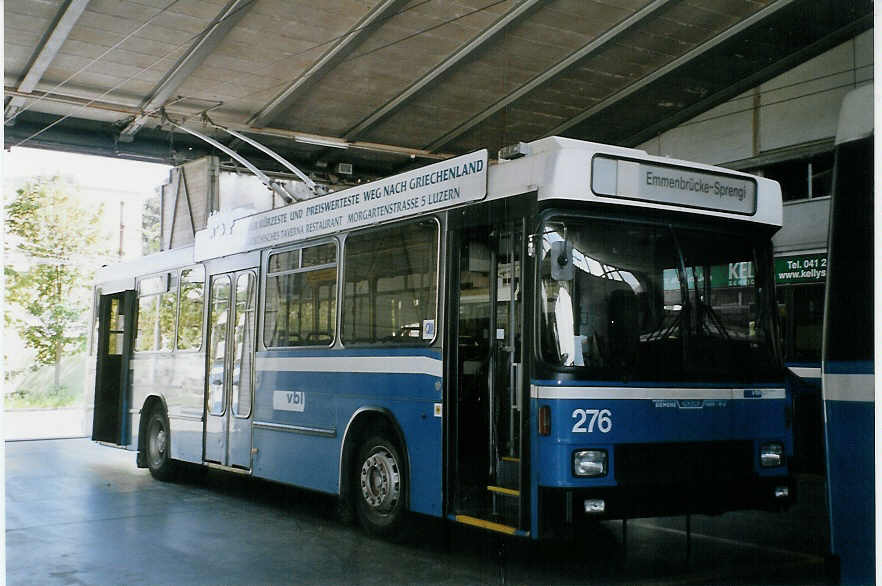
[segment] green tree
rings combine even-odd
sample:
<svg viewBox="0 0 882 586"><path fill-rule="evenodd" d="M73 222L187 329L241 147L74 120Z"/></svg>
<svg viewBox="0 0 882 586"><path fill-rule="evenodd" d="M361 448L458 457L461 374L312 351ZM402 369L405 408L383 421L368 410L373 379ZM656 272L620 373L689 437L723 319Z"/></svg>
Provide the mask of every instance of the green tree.
<svg viewBox="0 0 882 586"><path fill-rule="evenodd" d="M101 237L100 220L104 206L84 207L73 195L73 186L56 177L40 178L28 181L6 204L6 263L4 267L6 282L5 324L15 328L27 346L36 351L36 362L40 365L54 365L54 387L60 388L61 361L66 352L82 348L86 339L84 317L89 304L88 285L92 276L92 269L107 252Z"/></svg>
<svg viewBox="0 0 882 586"><path fill-rule="evenodd" d="M161 201L159 196L155 196L145 200L142 215L142 254L147 255L155 253L160 251L161 213L160 205Z"/></svg>

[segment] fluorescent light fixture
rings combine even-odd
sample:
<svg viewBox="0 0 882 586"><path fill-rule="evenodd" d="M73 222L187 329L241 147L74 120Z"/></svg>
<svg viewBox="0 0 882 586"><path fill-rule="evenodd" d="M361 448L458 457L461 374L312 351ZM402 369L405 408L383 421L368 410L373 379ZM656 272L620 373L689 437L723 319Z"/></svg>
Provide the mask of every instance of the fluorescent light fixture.
<svg viewBox="0 0 882 586"><path fill-rule="evenodd" d="M347 140L311 135L295 135L295 142L332 148L345 149L349 149L349 144Z"/></svg>

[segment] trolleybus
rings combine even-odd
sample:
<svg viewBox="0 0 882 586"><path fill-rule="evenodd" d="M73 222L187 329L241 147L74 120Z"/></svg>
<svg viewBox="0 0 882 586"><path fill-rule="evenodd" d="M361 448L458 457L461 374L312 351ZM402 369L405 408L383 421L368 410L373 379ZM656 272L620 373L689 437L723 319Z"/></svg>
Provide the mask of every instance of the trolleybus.
<svg viewBox="0 0 882 586"><path fill-rule="evenodd" d="M822 379L825 415L828 504L830 519L830 541L834 576L844 584L873 584L875 577L875 563L874 418L875 393L874 376L874 209L873 88L872 84L850 91L843 100L836 140L833 193L828 246L829 264L825 306Z"/></svg>
<svg viewBox="0 0 882 586"><path fill-rule="evenodd" d="M642 151L553 137L508 148L491 162L486 149L370 183L245 217L215 213L192 245L99 270L96 289L94 440L137 451L137 464L161 479L170 478L177 462L192 462L336 495L372 534L395 535L411 512L536 539L575 532L588 520L780 507L791 500L791 401L778 341L770 236L781 226L781 195L777 182L730 170L648 155Z"/></svg>

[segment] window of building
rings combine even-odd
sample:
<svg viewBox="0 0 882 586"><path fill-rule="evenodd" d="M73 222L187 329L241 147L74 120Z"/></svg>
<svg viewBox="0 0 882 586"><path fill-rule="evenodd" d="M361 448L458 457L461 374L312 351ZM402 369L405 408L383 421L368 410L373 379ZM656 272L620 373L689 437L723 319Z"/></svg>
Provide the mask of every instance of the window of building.
<svg viewBox="0 0 882 586"><path fill-rule="evenodd" d="M780 182L783 201L789 201L830 196L832 185L833 153L830 151L803 158L770 164L750 171Z"/></svg>
<svg viewBox="0 0 882 586"><path fill-rule="evenodd" d="M777 287L776 291L781 319L785 361L792 363L819 363L821 358L821 348L824 301L824 283L818 284L806 284Z"/></svg>

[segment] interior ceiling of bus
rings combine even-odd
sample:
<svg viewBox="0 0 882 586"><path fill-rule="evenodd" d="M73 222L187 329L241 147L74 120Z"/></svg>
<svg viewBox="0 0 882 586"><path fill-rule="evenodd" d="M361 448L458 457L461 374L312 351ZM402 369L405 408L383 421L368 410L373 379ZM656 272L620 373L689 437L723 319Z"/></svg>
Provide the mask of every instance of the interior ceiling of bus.
<svg viewBox="0 0 882 586"><path fill-rule="evenodd" d="M24 146L115 156L173 164L211 153L229 157L172 124L182 125L216 139L265 170L283 170L279 165L215 125L238 131L280 153L303 170L324 177L368 178L392 174L452 155L489 147L492 158L501 146L554 134L633 147L843 42L872 26L873 0L205 0L6 0L4 5L5 147Z"/></svg>

